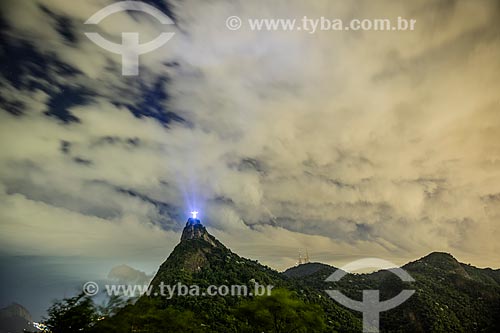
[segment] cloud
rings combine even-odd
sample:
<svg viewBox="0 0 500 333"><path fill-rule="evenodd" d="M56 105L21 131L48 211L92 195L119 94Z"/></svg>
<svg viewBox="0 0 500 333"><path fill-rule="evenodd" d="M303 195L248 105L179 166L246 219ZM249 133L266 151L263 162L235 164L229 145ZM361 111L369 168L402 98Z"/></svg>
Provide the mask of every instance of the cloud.
<svg viewBox="0 0 500 333"><path fill-rule="evenodd" d="M375 255L401 262L433 250L447 250L478 264L498 266L499 262L488 254L498 252L498 201L487 199L499 193L498 96L498 17L495 2L427 1L416 4L277 1L273 2L175 1L169 4L177 24L174 38L159 50L141 58L141 76L133 80L121 77L120 57L109 54L82 36L85 19L109 2L89 1L75 6L63 1L43 1L19 5L9 2L3 19L8 23L8 42L30 56L17 61L24 70L15 81L5 73L2 82L1 140L0 165L2 239L9 253L57 255L149 256L148 247L153 247L157 257L165 256L176 243L187 212L197 207L205 224L230 247L280 269L294 263L298 249L308 248L311 256L330 262L353 256ZM299 32L229 31L224 24L229 15L240 15L242 19L263 17L302 18L405 17L418 19L416 32ZM108 37L118 38L124 27L140 32L145 39L156 37L160 28L146 17L121 13L97 29ZM67 31L61 31L60 21L71 22ZM22 105L20 115L11 109L19 101ZM63 101L68 94L76 97Z"/></svg>
<svg viewBox="0 0 500 333"><path fill-rule="evenodd" d="M481 166L496 160L498 155L496 116L498 106L496 70L481 64L495 64L494 58L498 56L495 5L492 1L479 6L464 2L391 6L363 4L353 7L338 2L331 5L275 2L272 6L253 1L227 6L222 2L210 2L204 6L188 1L178 5L177 17L182 31L188 31L187 41L176 43L180 66L172 73L169 104L175 109L185 110L198 128L216 135L220 144L208 147L194 135L194 146L203 154L224 156L233 165L235 159L252 159L265 166L265 173L227 169L216 161L199 173L213 172L217 184L208 184L220 197L229 198L228 206L246 225L273 224L300 233L326 235L341 242L354 243L365 239L408 253L419 253L432 248L466 252L469 256L494 249L494 221L485 216L479 196L491 192L498 175L492 167L487 170ZM418 22L418 30L409 34L369 32L352 34L325 32L316 34L281 32L229 31L223 25L228 14L240 15L244 20L249 17L339 17L350 12L353 17L392 17L396 16L415 17Z"/></svg>

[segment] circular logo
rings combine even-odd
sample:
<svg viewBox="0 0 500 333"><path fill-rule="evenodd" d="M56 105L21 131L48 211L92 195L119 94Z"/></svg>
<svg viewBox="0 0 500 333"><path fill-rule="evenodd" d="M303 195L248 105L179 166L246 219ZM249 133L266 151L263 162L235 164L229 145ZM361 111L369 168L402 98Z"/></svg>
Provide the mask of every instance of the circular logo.
<svg viewBox="0 0 500 333"><path fill-rule="evenodd" d="M226 25L229 30L237 30L241 28L242 24L242 20L237 16L229 16L226 21Z"/></svg>
<svg viewBox="0 0 500 333"><path fill-rule="evenodd" d="M84 284L82 289L85 295L90 296L95 296L99 291L99 287L97 283L92 281L89 281Z"/></svg>

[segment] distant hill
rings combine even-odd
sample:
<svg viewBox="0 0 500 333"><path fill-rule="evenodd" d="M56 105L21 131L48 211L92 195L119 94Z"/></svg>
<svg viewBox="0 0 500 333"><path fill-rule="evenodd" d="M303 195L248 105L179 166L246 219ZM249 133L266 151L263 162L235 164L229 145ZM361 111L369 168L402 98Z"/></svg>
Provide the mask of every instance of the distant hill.
<svg viewBox="0 0 500 333"><path fill-rule="evenodd" d="M403 289L415 289L416 293L406 302L392 310L381 313L380 322L381 330L385 332L500 332L500 285L498 281L499 270L481 269L458 262L453 256L447 253L434 252L418 260L408 263L402 267L415 279L415 283L404 283L389 271L380 271L369 274L350 274L335 283L325 281L337 268L328 265L306 264L284 271L301 285L307 286L319 291L327 288L340 290L349 297L358 300L362 300L361 289L378 289L381 293L381 299L388 299L393 297Z"/></svg>
<svg viewBox="0 0 500 333"><path fill-rule="evenodd" d="M0 309L0 333L19 333L24 332L24 330L34 331L35 330L32 324L33 321L31 315L28 310L21 305L16 303L12 303L12 304L4 308Z"/></svg>
<svg viewBox="0 0 500 333"><path fill-rule="evenodd" d="M466 264L458 262L450 253L434 252L418 260L409 263L403 266L403 268L409 271L424 273L428 274L432 272L436 274L455 274L463 277L469 279L486 284L500 286L500 269L494 270L490 268L482 269Z"/></svg>
<svg viewBox="0 0 500 333"><path fill-rule="evenodd" d="M326 264L320 263L307 263L295 266L288 269L283 272L283 275L289 278L303 278L318 272L318 271L325 270L329 270L327 271L334 269L333 267Z"/></svg>

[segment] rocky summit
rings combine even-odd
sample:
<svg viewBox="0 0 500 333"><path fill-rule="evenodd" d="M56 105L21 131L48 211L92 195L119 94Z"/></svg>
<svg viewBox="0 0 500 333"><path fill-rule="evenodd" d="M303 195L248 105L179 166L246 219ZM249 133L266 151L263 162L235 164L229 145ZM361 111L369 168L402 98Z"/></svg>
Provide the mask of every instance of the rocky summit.
<svg viewBox="0 0 500 333"><path fill-rule="evenodd" d="M201 239L205 241L214 246L217 246L216 241L214 237L209 234L199 219L193 218L189 218L186 223L181 238L181 242L196 239Z"/></svg>

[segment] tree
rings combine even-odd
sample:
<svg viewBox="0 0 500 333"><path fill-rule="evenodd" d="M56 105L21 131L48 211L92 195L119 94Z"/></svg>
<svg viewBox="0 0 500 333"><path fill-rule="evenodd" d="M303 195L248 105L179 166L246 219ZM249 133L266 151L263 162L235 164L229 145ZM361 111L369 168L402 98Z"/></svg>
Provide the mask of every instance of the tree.
<svg viewBox="0 0 500 333"><path fill-rule="evenodd" d="M55 301L53 305L48 310L48 318L44 321L51 333L85 332L90 329L95 323L98 320L99 316L92 300L83 293L73 297Z"/></svg>
<svg viewBox="0 0 500 333"><path fill-rule="evenodd" d="M136 332L158 333L169 332L189 332L194 333L203 331L201 323L192 311L184 311L168 306L162 309L159 300L147 298L140 298L134 306L130 304L120 309L116 314L99 321L91 330L92 333L113 333Z"/></svg>
<svg viewBox="0 0 500 333"><path fill-rule="evenodd" d="M324 314L322 310L319 306L305 303L288 290L282 289L273 291L272 295L268 296L255 297L251 300L245 301L236 309L235 315L246 324L243 330L258 332L271 332L278 333L285 332L289 333L310 332L320 332L325 329Z"/></svg>

